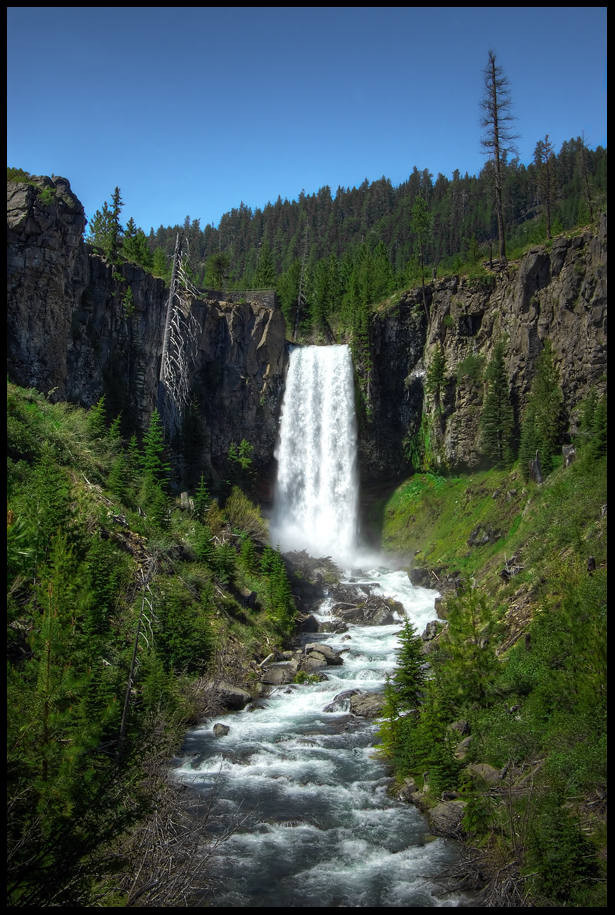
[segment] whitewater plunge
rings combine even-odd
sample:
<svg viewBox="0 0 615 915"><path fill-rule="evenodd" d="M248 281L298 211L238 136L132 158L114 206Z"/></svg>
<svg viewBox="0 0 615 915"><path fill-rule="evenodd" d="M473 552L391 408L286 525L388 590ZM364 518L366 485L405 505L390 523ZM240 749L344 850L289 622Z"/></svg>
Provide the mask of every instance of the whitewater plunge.
<svg viewBox="0 0 615 915"><path fill-rule="evenodd" d="M343 665L329 666L319 683L281 685L243 710L204 723L187 734L175 774L214 803L206 831L214 836L235 830L209 860L205 872L218 880L213 898L204 893L200 906L237 907L421 907L460 905L459 896L441 896L433 879L455 855L447 841L429 836L425 818L413 807L389 796L390 768L376 753L378 722L350 715L348 691L382 692L387 674L395 666L401 617L392 625L349 624L335 632L334 597L329 595L314 612L320 631L301 636L301 645L317 640L343 656ZM414 587L404 571L390 569L357 551L358 491L356 464L357 443L352 362L348 346L295 348L291 353L278 450L279 468L276 505L270 528L272 544L284 550L305 549L315 557L330 555L341 565L341 584L396 599L420 632L434 616L434 592ZM216 739L211 729L216 720L229 726L228 734ZM347 569L360 561L364 569Z"/></svg>
<svg viewBox="0 0 615 915"><path fill-rule="evenodd" d="M353 365L349 346L309 346L296 348L291 352L282 411L279 446L277 450L278 468L274 515L271 520L271 542L283 551L304 549L316 558L327 554L342 564L352 564L357 548L358 480L356 463L357 443Z"/></svg>

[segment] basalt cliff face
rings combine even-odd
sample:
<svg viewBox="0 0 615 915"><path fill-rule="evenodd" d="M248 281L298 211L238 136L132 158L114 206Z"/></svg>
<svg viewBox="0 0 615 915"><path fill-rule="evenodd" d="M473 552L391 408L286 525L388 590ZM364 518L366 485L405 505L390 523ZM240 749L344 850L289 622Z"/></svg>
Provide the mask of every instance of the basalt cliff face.
<svg viewBox="0 0 615 915"><path fill-rule="evenodd" d="M425 416L433 415L433 405L425 391L425 370L437 345L444 347L448 381L442 400L442 418L430 425L437 462L451 470L471 470L481 463L480 435L481 387L476 378L460 371L470 355L489 360L497 340L505 340L511 399L520 421L545 339L551 339L560 371L565 414L572 430L576 421L575 408L594 384L600 392L606 371L607 221L603 215L597 230L534 248L518 262L473 282L452 276L427 285L425 310L421 289L407 292L377 313L370 327L369 364L359 361L356 368L363 404L360 426L360 464L363 481L394 480L410 473L409 447ZM105 392L109 408L130 418L131 428L145 429L156 401L168 291L163 282L133 264L108 265L98 252L83 241L84 211L65 178L39 178L35 184L7 182L8 269L8 370L11 380L51 394L53 399L91 405ZM204 460L214 467L225 458L231 441L250 440L258 465L272 464L288 356L284 319L280 310L265 303L191 299L191 309L199 327L197 357L189 371L193 395L205 427ZM128 287L133 291L134 312L128 316L123 303Z"/></svg>
<svg viewBox="0 0 615 915"><path fill-rule="evenodd" d="M156 403L168 291L164 283L134 264L108 265L97 251L82 240L85 212L65 178L40 178L36 184L7 182L8 276L8 370L11 381L46 392L55 400L66 400L88 406L105 394L110 410L129 416L132 428L144 430ZM191 298L190 307L198 327L197 356L189 371L192 392L204 425L204 459L214 465L226 455L231 442L247 438L254 447L254 457L261 466L272 460L287 361L284 319L279 309L255 302L229 303L220 300ZM127 315L123 300L130 287L134 310ZM40 187L48 189L41 201Z"/></svg>
<svg viewBox="0 0 615 915"><path fill-rule="evenodd" d="M517 263L510 263L506 269L472 282L452 276L426 286L427 319L420 289L403 294L399 300L377 314L371 328L369 373L360 367L358 372L366 402L366 421L362 423L360 459L364 479L394 479L409 473L408 446L420 426L422 417L434 407L425 391L425 373L435 347L441 345L445 355L448 381L442 401L442 418L430 425L438 461L451 470L470 470L479 466L481 459L479 419L482 405L482 388L475 375L462 373L469 356L482 357L486 365L498 340L504 340L512 404L519 422L536 372L536 362L547 338L551 339L561 380L564 414L573 432L578 418L575 408L594 385L600 393L606 384L607 290L607 217L601 216L597 232L587 232L572 238L557 237L550 246L536 246Z"/></svg>

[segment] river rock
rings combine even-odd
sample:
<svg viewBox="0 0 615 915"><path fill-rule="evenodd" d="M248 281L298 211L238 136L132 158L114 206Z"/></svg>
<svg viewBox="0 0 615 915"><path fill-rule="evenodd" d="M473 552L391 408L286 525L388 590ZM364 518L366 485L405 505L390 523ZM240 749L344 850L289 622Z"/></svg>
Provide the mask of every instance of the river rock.
<svg viewBox="0 0 615 915"><path fill-rule="evenodd" d="M314 633L319 631L319 624L313 614L308 614L300 623L300 631L307 633Z"/></svg>
<svg viewBox="0 0 615 915"><path fill-rule="evenodd" d="M398 797L402 800L410 802L413 794L417 792L417 788L415 780L411 777L404 778L404 783L398 793Z"/></svg>
<svg viewBox="0 0 615 915"><path fill-rule="evenodd" d="M367 718L377 718L384 706L385 702L385 698L383 694L377 693L364 693L360 692L350 698L350 710L354 715Z"/></svg>
<svg viewBox="0 0 615 915"><path fill-rule="evenodd" d="M345 711L349 699L354 696L360 693L360 690L356 689L350 689L341 692L336 695L331 703L329 703L322 711L329 713L341 711Z"/></svg>
<svg viewBox="0 0 615 915"><path fill-rule="evenodd" d="M215 737L218 738L226 735L230 732L230 727L225 725L221 723L216 723L213 727L213 732Z"/></svg>
<svg viewBox="0 0 615 915"><path fill-rule="evenodd" d="M328 633L343 633L348 631L348 624L340 620L334 620L332 621L327 621L319 623L318 631Z"/></svg>
<svg viewBox="0 0 615 915"><path fill-rule="evenodd" d="M438 803L440 804L428 810L428 818L430 829L434 835L446 837L458 837L461 829L461 821L463 817L466 804L464 801L456 800Z"/></svg>
<svg viewBox="0 0 615 915"><path fill-rule="evenodd" d="M315 653L307 656L302 661L300 666L301 670L309 673L317 671L327 666L327 662L321 654L318 658Z"/></svg>
<svg viewBox="0 0 615 915"><path fill-rule="evenodd" d="M322 656L327 663L331 665L339 665L343 664L343 660L340 655L333 651L330 647L325 644L319 643L308 643L305 647L306 653L312 656L317 655Z"/></svg>
<svg viewBox="0 0 615 915"><path fill-rule="evenodd" d="M361 604L353 606L337 603L332 608L331 613L343 621L364 625L390 625L397 622L396 615L403 619L405 615L403 605L391 598L385 598L375 595L369 595Z"/></svg>
<svg viewBox="0 0 615 915"><path fill-rule="evenodd" d="M261 676L261 682L272 685L283 685L291 682L298 670L298 663L294 660L284 661L268 665L264 670Z"/></svg>
<svg viewBox="0 0 615 915"><path fill-rule="evenodd" d="M221 705L228 710L241 710L251 701L252 697L249 692L241 688L228 683L224 681L211 684L213 691Z"/></svg>
<svg viewBox="0 0 615 915"><path fill-rule="evenodd" d="M422 632L421 639L424 641L428 641L433 639L437 636L438 632L437 621L433 620L428 622L423 633Z"/></svg>

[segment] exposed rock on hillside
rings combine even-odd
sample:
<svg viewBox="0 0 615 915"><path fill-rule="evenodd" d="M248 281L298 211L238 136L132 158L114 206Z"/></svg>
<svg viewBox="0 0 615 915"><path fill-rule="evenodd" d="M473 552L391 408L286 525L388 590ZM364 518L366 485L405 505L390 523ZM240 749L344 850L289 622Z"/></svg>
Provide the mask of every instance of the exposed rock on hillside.
<svg viewBox="0 0 615 915"><path fill-rule="evenodd" d="M135 428L145 428L156 401L167 296L165 284L134 264L109 265L81 236L85 225L84 210L65 178L41 178L32 183L7 182L8 278L8 369L11 381L46 392L55 389L52 398L91 405L105 392L110 409L130 415ZM284 319L279 309L255 302L233 303L192 299L191 310L200 328L196 363L191 368L192 391L199 402L206 429L206 457L211 460L227 454L230 443L246 437L254 447L254 456L260 464L269 461L273 454L287 358ZM123 303L128 288L133 292L134 313L127 316Z"/></svg>
<svg viewBox="0 0 615 915"><path fill-rule="evenodd" d="M428 322L419 289L404 293L397 303L379 312L370 326L370 362L356 367L366 406L360 429L360 462L363 480L392 480L408 474L412 442L433 404L424 394L425 372L435 346L443 346L449 380L442 397L443 414L431 431L435 460L455 470L475 469L481 461L479 422L482 402L480 372L467 372L469 356L487 365L498 339L506 340L506 361L512 401L518 421L525 405L545 338L551 338L560 372L565 411L574 426L574 408L606 370L607 224L603 214L597 231L539 246L502 271L475 279L448 277L426 286ZM12 381L46 392L55 389L52 397L92 405L105 391L111 412L122 411L134 427L145 428L156 399L167 291L163 282L133 264L110 265L82 239L85 213L65 178L42 178L7 185L8 266L8 371ZM190 378L206 427L205 459L214 460L225 455L232 440L249 439L260 465L272 460L287 359L284 321L280 309L256 302L234 303L193 299L190 306L200 328L197 359ZM123 303L128 288L132 291L135 312L127 316Z"/></svg>
<svg viewBox="0 0 615 915"><path fill-rule="evenodd" d="M560 372L565 412L569 415L606 370L607 249L607 218L602 214L596 234L588 232L573 238L554 238L551 248L536 246L517 263L511 263L506 270L471 282L467 278L447 277L426 287L429 321L427 326L420 289L403 294L398 303L377 314L372 326L370 346L372 365L368 383L363 380L372 419L361 428L360 459L364 478L397 478L409 471L408 444L419 429L423 410L425 370L435 346L443 345L449 381L443 395L444 424L433 433L441 439L440 458L452 469L473 469L481 462L479 421L482 401L480 381L460 370L469 356L482 358L487 365L498 339L506 340L506 359L512 402L518 419L525 405L536 370L536 362L547 336L552 342Z"/></svg>

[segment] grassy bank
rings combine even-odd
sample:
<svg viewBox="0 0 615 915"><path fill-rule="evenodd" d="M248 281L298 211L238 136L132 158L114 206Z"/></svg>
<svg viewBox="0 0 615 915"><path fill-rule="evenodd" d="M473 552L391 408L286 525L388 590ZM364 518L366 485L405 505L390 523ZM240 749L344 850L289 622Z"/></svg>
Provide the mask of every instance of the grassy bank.
<svg viewBox="0 0 615 915"><path fill-rule="evenodd" d="M442 814L444 799L453 818L452 832L467 843L468 865L459 872L464 886L483 890L484 905L584 905L601 907L606 904L606 593L607 570L606 459L581 451L577 463L556 469L541 486L523 480L518 467L452 478L421 474L408 479L389 498L372 507L372 524L382 523L382 548L403 558L416 578L417 571L439 581L443 595L440 615L448 621L435 638L424 642L417 636L400 658L397 677L390 684L387 717L382 729L383 752L392 759L406 794L423 809ZM404 707L404 672L412 673L411 652L430 662L430 671L420 684L424 696L417 711Z"/></svg>

